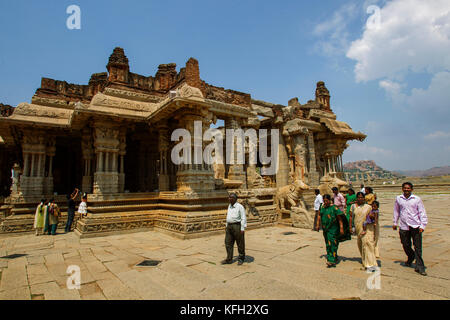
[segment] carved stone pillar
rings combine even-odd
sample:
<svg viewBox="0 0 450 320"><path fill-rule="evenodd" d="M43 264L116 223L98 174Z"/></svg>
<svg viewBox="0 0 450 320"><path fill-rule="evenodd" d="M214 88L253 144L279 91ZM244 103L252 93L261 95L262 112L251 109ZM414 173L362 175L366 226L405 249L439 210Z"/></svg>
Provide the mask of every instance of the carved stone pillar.
<svg viewBox="0 0 450 320"><path fill-rule="evenodd" d="M82 143L82 157L84 161L84 173L82 179L82 191L88 193L92 193L93 185L93 178L91 168L91 164L94 157L94 151L93 147L92 134L90 128L86 128L83 130ZM99 163L101 159L99 157L98 161Z"/></svg>
<svg viewBox="0 0 450 320"><path fill-rule="evenodd" d="M159 163L159 178L158 187L159 191L170 191L170 186L168 170L169 152L170 137L169 136L169 128L166 122L158 125L158 129L159 137L158 141Z"/></svg>
<svg viewBox="0 0 450 320"><path fill-rule="evenodd" d="M238 164L237 153L237 147L242 147L237 144L236 138L234 142L234 153L224 157L228 160L230 158L234 159L234 164L226 165L227 171L226 173L229 180L235 180L242 181L241 187L245 188L245 184L246 178L245 180L244 164ZM225 129L233 129L236 133L236 130L242 129L239 121L233 118L226 118L225 121ZM226 150L227 153L232 151L230 150ZM228 143L226 141L225 150ZM244 144L244 141L240 142ZM226 132L225 133L227 136Z"/></svg>
<svg viewBox="0 0 450 320"><path fill-rule="evenodd" d="M95 152L97 155L98 168L94 175L93 192L95 194L100 194L119 193L119 172L112 170L110 158L119 152L119 129L118 125L110 122L102 121L96 121L94 127L94 142Z"/></svg>
<svg viewBox="0 0 450 320"><path fill-rule="evenodd" d="M29 130L23 133L23 138L22 147L24 163L24 172L20 178L20 192L25 196L43 196L44 192L44 180L46 147L44 135L38 131Z"/></svg>
<svg viewBox="0 0 450 320"><path fill-rule="evenodd" d="M197 120L197 124L201 124L201 136L209 128L210 122L208 118L208 110L201 107L195 107L185 113L176 116L179 120L182 127L189 131L191 138L191 163L183 164L178 165L176 176L177 176L177 191L193 192L199 192L215 190L214 173L212 169L212 165L205 164L202 158L201 160L201 164L194 164L194 139L195 123Z"/></svg>
<svg viewBox="0 0 450 320"><path fill-rule="evenodd" d="M48 157L48 173L44 180L44 192L49 195L53 194L54 189L53 176L53 159L55 155L56 151L56 141L55 137L49 137L47 141L46 152L46 157Z"/></svg>
<svg viewBox="0 0 450 320"><path fill-rule="evenodd" d="M316 163L316 153L315 148L314 137L312 132L309 132L308 137L308 143L309 163L309 183L312 185L319 185L320 174L319 174Z"/></svg>
<svg viewBox="0 0 450 320"><path fill-rule="evenodd" d="M302 135L298 135L294 136L294 142L295 148L294 146L295 164L295 179L300 179L306 182L307 182L305 178L306 166L306 156L305 141L305 137Z"/></svg>
<svg viewBox="0 0 450 320"><path fill-rule="evenodd" d="M247 178L245 188L259 188L263 187L263 179L261 175L257 172L256 163L251 163L256 161L251 161L252 153L253 152L257 153L258 147L258 141L253 141L249 138L245 145L245 159L246 159L244 167L246 167L246 176ZM254 129L257 138L256 132L259 128L260 122L255 111L254 117L250 117L244 120L243 127L244 131ZM256 159L257 161L257 154Z"/></svg>
<svg viewBox="0 0 450 320"><path fill-rule="evenodd" d="M115 157L120 156L120 161L119 182L119 192L122 193L124 192L125 184L124 160L125 159L126 151L126 128L121 127L119 135L119 152L117 156ZM115 167L115 171L117 171L117 163Z"/></svg>
<svg viewBox="0 0 450 320"><path fill-rule="evenodd" d="M24 164L23 176L25 177L29 177L30 175L30 154L24 150L23 152Z"/></svg>

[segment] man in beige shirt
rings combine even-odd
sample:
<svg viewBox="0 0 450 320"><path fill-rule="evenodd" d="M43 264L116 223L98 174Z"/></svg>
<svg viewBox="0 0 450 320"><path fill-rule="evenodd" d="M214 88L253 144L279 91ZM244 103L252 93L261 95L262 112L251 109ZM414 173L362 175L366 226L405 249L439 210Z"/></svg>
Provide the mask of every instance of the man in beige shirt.
<svg viewBox="0 0 450 320"><path fill-rule="evenodd" d="M224 264L232 264L234 242L236 241L238 248L239 256L238 261L238 265L242 265L244 261L245 257L245 242L244 233L247 226L246 213L244 208L241 204L237 202L237 196L234 192L229 195L229 201L230 203L228 207L226 222L226 229L225 244L227 252L227 258L221 262Z"/></svg>

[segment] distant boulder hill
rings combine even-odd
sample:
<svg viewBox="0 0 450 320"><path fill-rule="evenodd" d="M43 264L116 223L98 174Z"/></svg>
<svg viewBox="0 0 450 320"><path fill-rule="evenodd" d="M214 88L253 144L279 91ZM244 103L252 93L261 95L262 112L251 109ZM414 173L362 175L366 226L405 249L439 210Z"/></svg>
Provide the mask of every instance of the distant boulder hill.
<svg viewBox="0 0 450 320"><path fill-rule="evenodd" d="M354 181L359 179L356 175L362 173L370 175L372 179L396 179L406 177L418 177L441 176L450 175L450 166L434 167L430 169L424 170L401 170L389 171L384 169L379 166L372 160L364 160L360 161L357 161L344 164L344 172L348 173L350 180Z"/></svg>
<svg viewBox="0 0 450 320"><path fill-rule="evenodd" d="M348 174L348 178L352 181L356 181L360 179L359 176L362 173L366 175L369 175L371 180L378 179L398 179L404 176L402 175L404 174L392 172L384 169L379 166L372 160L363 160L361 161L357 161L344 164L344 172Z"/></svg>
<svg viewBox="0 0 450 320"><path fill-rule="evenodd" d="M395 173L407 176L424 177L437 176L441 176L450 175L450 166L444 166L440 167L434 167L430 169L424 170L396 170Z"/></svg>

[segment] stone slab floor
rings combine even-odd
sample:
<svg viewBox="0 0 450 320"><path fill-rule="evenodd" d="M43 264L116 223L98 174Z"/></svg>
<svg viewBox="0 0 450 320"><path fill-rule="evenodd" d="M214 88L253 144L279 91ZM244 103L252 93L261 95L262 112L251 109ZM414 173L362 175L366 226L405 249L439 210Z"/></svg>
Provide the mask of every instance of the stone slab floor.
<svg viewBox="0 0 450 320"><path fill-rule="evenodd" d="M240 266L236 262L231 265L221 265L220 261L225 257L224 235L190 240L180 240L156 231L79 240L73 233L37 237L31 234L18 236L5 235L0 238L0 257L15 254L25 254L12 259L0 258L0 299L194 299L407 299L450 299L450 194L421 194L428 212L430 222L424 236L424 258L429 276L424 277L414 272L414 268L401 267L400 262L405 260L397 232L391 229L392 208L395 194L378 194L381 205L381 224L380 257L381 271L380 289L368 289L366 284L370 274L360 270L361 266L355 239L342 243L339 249L340 262L336 268L330 269L325 268L325 248L322 234L308 230L279 226L246 231L246 246L247 262ZM81 289L67 289L67 267L76 264L81 270ZM158 266L140 267L135 265L146 259L162 261ZM284 235L287 231L295 234Z"/></svg>

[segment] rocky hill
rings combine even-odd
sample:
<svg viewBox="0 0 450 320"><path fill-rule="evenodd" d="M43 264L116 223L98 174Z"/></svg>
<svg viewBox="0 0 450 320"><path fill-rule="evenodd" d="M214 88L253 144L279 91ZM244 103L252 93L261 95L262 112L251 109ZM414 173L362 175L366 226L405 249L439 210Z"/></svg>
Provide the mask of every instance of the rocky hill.
<svg viewBox="0 0 450 320"><path fill-rule="evenodd" d="M441 167L434 167L430 169L424 170L398 170L394 172L405 176L417 177L438 176L450 175L450 166L443 166Z"/></svg>
<svg viewBox="0 0 450 320"><path fill-rule="evenodd" d="M352 181L356 181L360 180L360 174L362 173L366 175L369 175L371 180L379 179L383 179L388 180L401 178L403 175L400 173L396 173L386 170L379 166L372 160L366 160L362 161L357 161L344 164L344 172L348 174L349 179Z"/></svg>

